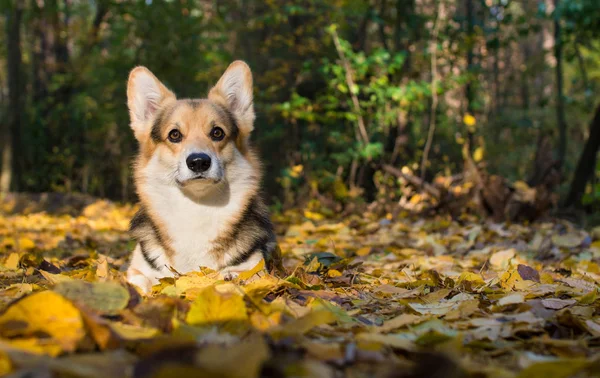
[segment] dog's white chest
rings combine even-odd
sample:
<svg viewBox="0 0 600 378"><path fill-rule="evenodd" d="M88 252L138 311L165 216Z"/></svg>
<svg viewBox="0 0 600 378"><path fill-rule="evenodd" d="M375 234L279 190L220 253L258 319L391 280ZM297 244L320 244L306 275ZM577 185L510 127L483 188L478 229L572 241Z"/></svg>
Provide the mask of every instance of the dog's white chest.
<svg viewBox="0 0 600 378"><path fill-rule="evenodd" d="M210 206L198 204L188 198L177 189L174 190L155 207L156 214L167 231L174 254L172 263L174 268L181 273L197 270L201 266L213 269L219 269L218 263L210 252L213 247L213 241L230 226L233 218L239 211L236 201L231 200L220 206Z"/></svg>

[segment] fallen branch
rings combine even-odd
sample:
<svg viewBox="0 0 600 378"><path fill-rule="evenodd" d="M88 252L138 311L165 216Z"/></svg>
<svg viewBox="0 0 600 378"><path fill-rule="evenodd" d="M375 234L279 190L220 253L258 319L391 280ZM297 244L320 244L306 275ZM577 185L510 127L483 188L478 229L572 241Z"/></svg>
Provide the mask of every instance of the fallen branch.
<svg viewBox="0 0 600 378"><path fill-rule="evenodd" d="M402 178L409 182L412 185L418 188L423 190L438 200L442 200L442 194L440 190L431 184L425 181L420 178L409 173L402 172L402 171L392 166L388 165L384 165L383 170L397 177Z"/></svg>

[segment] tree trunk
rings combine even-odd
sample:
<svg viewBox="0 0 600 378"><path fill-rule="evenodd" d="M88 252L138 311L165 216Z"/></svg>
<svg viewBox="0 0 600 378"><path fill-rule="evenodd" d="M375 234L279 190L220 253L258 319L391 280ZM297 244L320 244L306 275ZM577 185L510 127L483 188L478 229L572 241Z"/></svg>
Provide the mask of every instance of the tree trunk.
<svg viewBox="0 0 600 378"><path fill-rule="evenodd" d="M474 50L475 46L474 39L474 5L473 0L466 0L467 28L467 36L468 40L467 53L467 73L472 74L474 63ZM472 115L474 115L474 97L473 78L470 77L466 85L466 90L467 112ZM472 130L468 129L467 131L468 135L468 144L469 148L472 148L474 139Z"/></svg>
<svg viewBox="0 0 600 378"><path fill-rule="evenodd" d="M600 146L600 104L596 110L595 115L590 125L590 129L588 138L578 162L568 195L564 203L565 207L574 206L579 206L581 202L587 183L593 175L596 167L596 160L597 152Z"/></svg>
<svg viewBox="0 0 600 378"><path fill-rule="evenodd" d="M562 41L559 8L560 0L554 0L555 9L554 14L554 35L555 39L556 77L556 85L557 95L556 102L557 122L559 134L558 150L557 159L561 167L563 166L567 147L567 125L565 111L563 82L562 49Z"/></svg>
<svg viewBox="0 0 600 378"><path fill-rule="evenodd" d="M6 193L15 185L13 178L17 172L13 151L18 147L21 126L22 90L21 74L20 69L22 64L21 49L21 24L23 12L23 5L21 1L17 0L7 12L6 32L7 36L7 62L9 99L8 104L8 113L7 122L1 125L2 129L0 132L2 143L2 166L0 176L0 196Z"/></svg>
<svg viewBox="0 0 600 378"><path fill-rule="evenodd" d="M525 65L525 69L522 71L521 80L521 105L523 110L525 111L529 110L530 106L529 81L528 65L531 58L531 53L528 39L527 41L525 39L523 49L523 65Z"/></svg>

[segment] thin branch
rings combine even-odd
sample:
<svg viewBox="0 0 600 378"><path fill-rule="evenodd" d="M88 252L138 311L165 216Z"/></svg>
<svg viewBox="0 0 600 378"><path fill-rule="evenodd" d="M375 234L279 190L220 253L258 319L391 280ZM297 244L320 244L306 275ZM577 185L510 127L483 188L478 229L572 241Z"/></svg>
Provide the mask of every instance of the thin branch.
<svg viewBox="0 0 600 378"><path fill-rule="evenodd" d="M440 27L445 15L444 0L439 0L437 15L434 25L432 38L430 42L431 60L431 81L432 99L431 110L429 120L429 128L427 140L424 149L421 165L421 179L424 180L425 176L426 167L436 127L436 115L439 101L437 92L438 84L437 49L438 38Z"/></svg>
<svg viewBox="0 0 600 378"><path fill-rule="evenodd" d="M355 85L354 80L352 74L352 70L350 65L344 53L339 40L339 37L334 27L331 32L336 49L345 71L345 77L346 81L357 118L358 127L361 139L364 144L369 144L369 137L365 125L361 110L360 105L358 98L352 89L353 89Z"/></svg>
<svg viewBox="0 0 600 378"><path fill-rule="evenodd" d="M442 194L440 190L431 184L426 182L418 177L411 174L410 173L406 173L392 166L388 165L383 165L383 170L397 177L405 179L408 182L415 187L421 189L429 194L435 198L441 201Z"/></svg>
<svg viewBox="0 0 600 378"><path fill-rule="evenodd" d="M589 95L591 87L590 85L586 67L585 62L581 53L579 40L574 43L575 53L578 63L584 85L584 93L586 104L589 107L593 106L592 97Z"/></svg>

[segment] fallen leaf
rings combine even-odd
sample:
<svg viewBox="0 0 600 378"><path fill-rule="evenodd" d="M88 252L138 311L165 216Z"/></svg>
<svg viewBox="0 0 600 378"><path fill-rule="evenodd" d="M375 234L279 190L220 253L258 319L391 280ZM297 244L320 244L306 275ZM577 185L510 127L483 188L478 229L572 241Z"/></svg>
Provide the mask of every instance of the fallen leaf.
<svg viewBox="0 0 600 378"><path fill-rule="evenodd" d="M542 303L544 307L549 308L547 309L559 310L566 307L574 305L577 301L573 299L565 300L553 298L548 298L550 299L542 299L541 303Z"/></svg>
<svg viewBox="0 0 600 378"><path fill-rule="evenodd" d="M301 345L303 346L308 354L314 358L324 361L338 362L342 362L345 356L344 351L341 344L337 343L328 343L308 341L304 341Z"/></svg>
<svg viewBox="0 0 600 378"><path fill-rule="evenodd" d="M115 314L126 307L130 298L129 291L118 283L112 282L96 282L92 283L76 280L58 283L54 288L54 291L71 300L97 312L110 315Z"/></svg>
<svg viewBox="0 0 600 378"><path fill-rule="evenodd" d="M513 293L503 297L498 301L498 305L500 306L504 306L523 303L525 299L524 295L521 293Z"/></svg>
<svg viewBox="0 0 600 378"><path fill-rule="evenodd" d="M540 276L538 272L534 269L526 265L520 264L517 266L517 270L519 274L523 280L528 280L540 283Z"/></svg>
<svg viewBox="0 0 600 378"><path fill-rule="evenodd" d="M100 262L99 260L96 270L96 275L99 279L100 278L104 279L108 277L109 269L108 262L106 258L103 258Z"/></svg>
<svg viewBox="0 0 600 378"><path fill-rule="evenodd" d="M405 350L414 350L415 346L414 342L408 339L400 337L401 336L391 334L367 333L359 333L356 337L357 341L362 342L376 343L395 348Z"/></svg>
<svg viewBox="0 0 600 378"><path fill-rule="evenodd" d="M74 280L70 277L63 274L53 274L46 271L41 270L40 273L47 281L54 285L63 282L69 282Z"/></svg>
<svg viewBox="0 0 600 378"><path fill-rule="evenodd" d="M518 374L517 378L546 378L550 377L555 378L567 378L572 376L587 366L589 364L584 360L556 360L558 361L544 362L537 363L527 367Z"/></svg>
<svg viewBox="0 0 600 378"><path fill-rule="evenodd" d="M248 271L243 272L239 274L238 279L241 280L247 280L249 279L260 272L265 271L265 263L264 259L261 259L253 268Z"/></svg>
<svg viewBox="0 0 600 378"><path fill-rule="evenodd" d="M16 270L17 270L19 266L19 262L20 258L18 253L12 252L6 260L4 264L7 269Z"/></svg>
<svg viewBox="0 0 600 378"><path fill-rule="evenodd" d="M69 351L74 351L85 334L84 324L79 310L69 301L57 293L50 291L42 291L28 296L11 305L0 318L0 334L4 337L29 337L37 335L41 332L51 337L51 341L59 345L62 350Z"/></svg>
<svg viewBox="0 0 600 378"><path fill-rule="evenodd" d="M12 368L12 364L10 359L8 355L4 352L0 350L0 376L4 376L11 372Z"/></svg>
<svg viewBox="0 0 600 378"><path fill-rule="evenodd" d="M589 319L585 321L585 327L590 334L595 337L600 337L600 322Z"/></svg>
<svg viewBox="0 0 600 378"><path fill-rule="evenodd" d="M333 278L342 276L342 273L340 271L333 269L329 269L327 273L328 277Z"/></svg>
<svg viewBox="0 0 600 378"><path fill-rule="evenodd" d="M561 281L574 288L580 289L586 293L592 292L596 292L598 289L597 285L591 282L582 279L572 278L566 278L561 280Z"/></svg>
<svg viewBox="0 0 600 378"><path fill-rule="evenodd" d="M402 314L398 316L384 322L382 326L376 328L375 330L379 332L384 333L401 328L407 325L411 325L423 321L423 317L417 315L409 314Z"/></svg>
<svg viewBox="0 0 600 378"><path fill-rule="evenodd" d="M448 302L442 302L440 303L425 304L415 303L409 303L408 306L418 313L425 315L444 315L458 305L456 303Z"/></svg>
<svg viewBox="0 0 600 378"><path fill-rule="evenodd" d="M269 348L262 336L257 335L254 335L242 341L230 346L225 347L219 346L211 346L201 349L196 358L196 363L201 367L206 370L206 376L216 376L234 378L247 378L259 377L263 363L269 358L270 354Z"/></svg>
<svg viewBox="0 0 600 378"><path fill-rule="evenodd" d="M561 235L556 235L556 234L552 236L552 240L553 244L559 247L569 248L573 248L577 247L581 245L584 239L585 238L581 235L573 233L568 233Z"/></svg>
<svg viewBox="0 0 600 378"><path fill-rule="evenodd" d="M322 310L324 311L313 311L302 317L294 320L282 326L271 329L270 332L274 337L279 338L302 335L309 331L315 327L331 323L337 320L337 316L332 312Z"/></svg>
<svg viewBox="0 0 600 378"><path fill-rule="evenodd" d="M224 293L219 291L213 286L209 286L202 290L192 304L186 318L188 324L202 326L209 326L218 325L231 332L237 331L241 327L245 329L245 326L248 321L248 316L246 306L243 297L240 293L230 291Z"/></svg>
<svg viewBox="0 0 600 378"><path fill-rule="evenodd" d="M496 270L507 270L510 265L511 260L515 257L516 253L515 249L511 248L511 249L504 250L496 252L490 257L489 261L492 268Z"/></svg>
<svg viewBox="0 0 600 378"><path fill-rule="evenodd" d="M110 327L121 339L126 340L141 340L150 339L160 333L157 329L148 327L143 327L116 322L110 323Z"/></svg>

